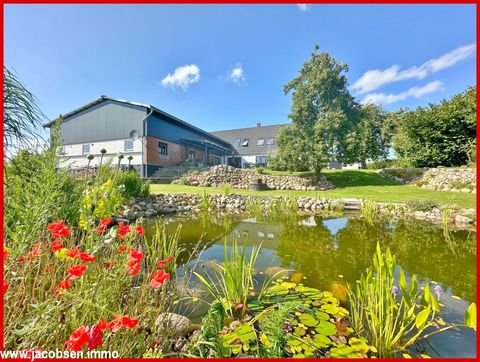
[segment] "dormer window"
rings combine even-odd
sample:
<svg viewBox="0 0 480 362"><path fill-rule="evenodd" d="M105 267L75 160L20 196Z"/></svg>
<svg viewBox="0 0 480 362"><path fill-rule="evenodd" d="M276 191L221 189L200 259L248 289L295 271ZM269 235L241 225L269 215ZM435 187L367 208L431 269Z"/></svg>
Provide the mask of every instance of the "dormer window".
<svg viewBox="0 0 480 362"><path fill-rule="evenodd" d="M257 146L264 146L265 142L265 139L263 138L259 138L257 142Z"/></svg>
<svg viewBox="0 0 480 362"><path fill-rule="evenodd" d="M266 144L269 145L274 145L275 138L267 138Z"/></svg>
<svg viewBox="0 0 480 362"><path fill-rule="evenodd" d="M242 147L248 147L249 141L249 139L244 139L242 142Z"/></svg>
<svg viewBox="0 0 480 362"><path fill-rule="evenodd" d="M240 144L241 140L239 139L237 140L235 140L233 144L234 146L234 147L238 148Z"/></svg>

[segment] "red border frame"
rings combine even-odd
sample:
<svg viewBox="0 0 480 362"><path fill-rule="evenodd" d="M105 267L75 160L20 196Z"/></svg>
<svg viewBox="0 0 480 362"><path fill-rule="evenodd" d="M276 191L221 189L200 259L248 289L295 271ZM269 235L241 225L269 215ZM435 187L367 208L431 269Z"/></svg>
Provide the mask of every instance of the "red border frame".
<svg viewBox="0 0 480 362"><path fill-rule="evenodd" d="M103 0L99 1L89 0L69 0L71 1L53 0L40 1L30 0L3 0L1 10L1 23L2 43L1 52L2 66L4 61L4 50L3 46L4 32L4 4L273 4L296 4L297 2L283 0L271 1L241 1L225 2L212 0L196 1L171 1L141 0L137 2L130 0ZM480 6L476 0L462 0L458 1L450 0L406 0L392 1L372 0L368 1L342 0L328 0L326 1L305 1L306 4L386 4L384 5L396 4L476 4L476 30L477 40L480 35L480 28L479 24L480 12ZM0 224L0 229L2 241L2 246L0 252L0 268L2 277L4 269L3 254L4 216L3 210L4 206L4 192L2 187L0 194L1 203ZM480 337L477 331L476 336L477 341L475 358L433 358L444 361L472 361L480 358L478 349ZM2 332L0 338L0 349L3 350L4 342L3 328L4 324L3 287L2 288L2 300L0 303L0 331ZM0 140L1 148L0 169L1 167L0 180L3 186L4 178L3 170L4 164L4 140L2 136ZM478 46L476 52L476 77L477 85L480 81L480 69L478 57ZM477 254L477 286L476 306L480 305L478 278L479 274L478 259ZM480 129L478 128L480 111L477 107L477 128L476 135L478 140L480 137ZM478 179L480 162L477 157L476 165L477 181ZM3 118L3 93L2 91L0 109ZM480 228L477 221L476 231L477 233L477 245L478 241ZM174 358L170 361L191 360L187 358ZM118 361L128 361L133 359L125 358L119 358ZM2 122L0 126L0 130L3 136L4 127ZM104 359L84 359L90 361L101 361ZM480 100L480 96L477 91L477 106ZM477 192L476 197L477 206L480 198ZM223 359L216 359L222 361L232 361L232 359ZM263 359L255 359L261 361L271 361L271 359ZM63 359L57 359L71 362L73 359ZM387 361L393 361L398 359L381 359ZM3 85L3 72L1 72L1 79ZM289 360L288 358L284 358L274 360ZM153 361L163 359L147 359ZM477 153L480 148L477 143ZM316 361L316 359L306 359Z"/></svg>

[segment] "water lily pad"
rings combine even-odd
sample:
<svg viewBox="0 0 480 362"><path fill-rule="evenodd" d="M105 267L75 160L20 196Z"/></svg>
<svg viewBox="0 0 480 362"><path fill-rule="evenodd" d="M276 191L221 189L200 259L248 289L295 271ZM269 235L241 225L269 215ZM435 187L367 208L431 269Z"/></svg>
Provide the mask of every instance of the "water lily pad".
<svg viewBox="0 0 480 362"><path fill-rule="evenodd" d="M327 336L320 334L316 334L313 339L313 341L315 345L318 349L326 347L332 344L332 342Z"/></svg>
<svg viewBox="0 0 480 362"><path fill-rule="evenodd" d="M337 330L334 324L330 322L321 320L317 326L316 325L315 331L322 335L329 336L335 335Z"/></svg>
<svg viewBox="0 0 480 362"><path fill-rule="evenodd" d="M347 345L340 345L331 349L330 350L330 356L333 358L363 358L362 354L356 351L351 347Z"/></svg>
<svg viewBox="0 0 480 362"><path fill-rule="evenodd" d="M349 341L349 345L356 351L362 353L366 353L368 352L370 348L368 344L364 341L358 338L354 337L352 337Z"/></svg>
<svg viewBox="0 0 480 362"><path fill-rule="evenodd" d="M316 316L318 320L324 320L326 321L330 319L330 316L326 313L322 311L318 310L316 311L315 312L315 316Z"/></svg>
<svg viewBox="0 0 480 362"><path fill-rule="evenodd" d="M329 314L336 315L339 311L339 307L335 305L329 304L323 304L320 308L320 309Z"/></svg>
<svg viewBox="0 0 480 362"><path fill-rule="evenodd" d="M296 327L294 330L294 334L298 336L304 336L306 334L306 330L305 329L300 327Z"/></svg>
<svg viewBox="0 0 480 362"><path fill-rule="evenodd" d="M313 327L317 325L318 323L318 322L313 315L306 313L304 313L299 316L299 318L301 323L309 327Z"/></svg>
<svg viewBox="0 0 480 362"><path fill-rule="evenodd" d="M291 346L298 346L302 343L301 340L294 338L287 340L287 344Z"/></svg>

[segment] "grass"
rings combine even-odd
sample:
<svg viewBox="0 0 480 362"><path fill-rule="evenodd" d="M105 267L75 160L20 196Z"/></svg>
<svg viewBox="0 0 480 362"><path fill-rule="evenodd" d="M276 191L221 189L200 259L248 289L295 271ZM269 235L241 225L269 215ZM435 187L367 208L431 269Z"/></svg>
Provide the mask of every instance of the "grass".
<svg viewBox="0 0 480 362"><path fill-rule="evenodd" d="M412 200L430 200L436 202L441 205L456 205L462 208L476 208L476 194L458 193L426 190L415 186L400 184L383 178L374 171L370 170L326 170L324 173L328 180L335 184L336 189L327 191L303 191L285 190L253 191L238 189L231 189L232 194L239 194L269 196L290 196L301 197L299 196L334 198L354 198L385 202L397 202L402 203ZM160 184L152 184L150 187L152 193L214 193L223 194L223 188L186 186L182 185Z"/></svg>

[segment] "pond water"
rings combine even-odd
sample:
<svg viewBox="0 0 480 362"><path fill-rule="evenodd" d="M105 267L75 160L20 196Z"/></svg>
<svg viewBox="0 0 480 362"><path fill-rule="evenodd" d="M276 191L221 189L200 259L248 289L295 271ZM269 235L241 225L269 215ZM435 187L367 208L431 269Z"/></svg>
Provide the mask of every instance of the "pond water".
<svg viewBox="0 0 480 362"><path fill-rule="evenodd" d="M291 270L289 274L294 281L322 290L331 290L341 301L345 299L345 285L354 283L371 263L377 241L383 249L389 247L400 265L408 275L416 275L421 284L427 281L440 285L443 290L441 301L445 306L442 310L442 318L448 322L463 323L464 312L468 305L476 300L476 236L473 230L452 230L447 233L440 227L427 222L400 220L382 220L372 224L355 214L331 216L307 216L290 219L211 214L207 213L194 217L169 219L166 227L171 232L175 231L178 224L182 224L180 243L184 250L179 259L181 265L191 258L189 264L196 263L196 267L205 271L209 261L222 262L225 237L228 242L235 238L246 243L250 247L262 242L262 249L255 266L259 285L265 277L283 268ZM433 336L424 347L432 356L453 357L475 357L475 333L470 329L462 328ZM209 306L197 302L189 315L198 322ZM192 289L201 289L201 285L193 284Z"/></svg>

